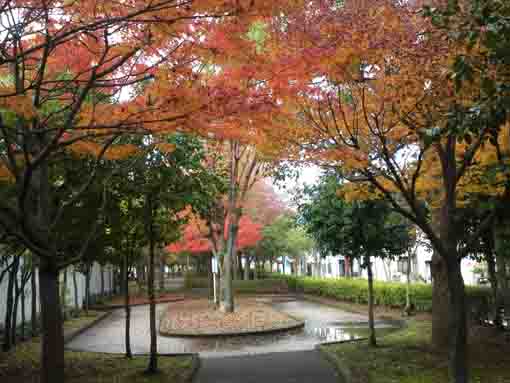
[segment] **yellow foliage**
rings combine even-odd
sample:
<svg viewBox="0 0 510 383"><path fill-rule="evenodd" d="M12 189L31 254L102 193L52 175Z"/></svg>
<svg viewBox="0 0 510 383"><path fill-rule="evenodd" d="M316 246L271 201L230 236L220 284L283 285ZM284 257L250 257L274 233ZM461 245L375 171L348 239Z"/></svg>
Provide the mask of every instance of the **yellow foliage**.
<svg viewBox="0 0 510 383"><path fill-rule="evenodd" d="M14 176L8 167L2 164L1 166L0 164L0 180L5 181L11 182L14 180Z"/></svg>
<svg viewBox="0 0 510 383"><path fill-rule="evenodd" d="M169 154L173 152L176 148L175 144L167 143L159 143L154 146L161 152Z"/></svg>
<svg viewBox="0 0 510 383"><path fill-rule="evenodd" d="M28 120L36 116L37 112L33 105L32 101L30 96L25 94L18 95L7 97L0 97L0 108L5 109L11 111L24 118Z"/></svg>

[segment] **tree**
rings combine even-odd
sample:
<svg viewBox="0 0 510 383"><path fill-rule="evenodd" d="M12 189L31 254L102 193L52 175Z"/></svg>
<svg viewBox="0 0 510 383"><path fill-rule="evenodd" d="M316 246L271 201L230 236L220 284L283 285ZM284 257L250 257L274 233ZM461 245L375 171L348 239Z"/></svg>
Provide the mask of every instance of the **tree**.
<svg viewBox="0 0 510 383"><path fill-rule="evenodd" d="M183 8L173 0L160 0L152 2L84 1L43 1L19 0L0 4L0 15L6 22L1 26L2 37L0 67L2 82L0 86L2 178L11 182L16 190L14 199L1 204L0 219L3 229L23 243L39 260L42 338L42 382L62 382L64 367L63 340L58 292L58 272L70 262L62 257L56 228L70 202L86 191L94 172L66 198L55 198L56 191L66 179L56 184L50 182L52 168L64 151L88 153L100 159L105 156L127 156L132 147L118 147L105 154L119 134L173 131L177 129L198 129L207 127L213 110L210 96L215 94L197 82L193 67L196 57L193 49L200 41L199 33L190 39L189 29L199 30L213 20L236 15L237 20L250 5L237 2L194 2ZM138 84L154 78L159 80L150 82L142 94L129 92ZM205 110L205 114L190 121L192 115L197 115Z"/></svg>
<svg viewBox="0 0 510 383"><path fill-rule="evenodd" d="M373 308L374 306L372 260L374 257L391 258L404 253L409 247L411 241L409 224L393 212L391 206L384 200L349 201L341 198L344 187L340 182L340 178L334 174L326 174L316 188L308 191L309 200L300 206L302 218L309 232L320 243L320 247L336 254L341 254L360 261L363 267L367 269L369 289L369 325L370 333L369 342L372 347L376 345ZM328 206L335 206L334 215L329 210Z"/></svg>
<svg viewBox="0 0 510 383"><path fill-rule="evenodd" d="M309 233L314 239L321 254L342 254L345 259L345 275L350 276L352 268L352 260L348 254L344 254L344 235L343 230L345 229L343 217L347 204L345 200L338 197L337 193L341 180L336 176L331 174L327 176L323 176L318 184L313 186L306 186L299 194L299 198L302 202L298 206L300 218Z"/></svg>
<svg viewBox="0 0 510 383"><path fill-rule="evenodd" d="M153 143L147 138L134 142L142 149L137 159L129 168L125 168L123 173L119 174L121 184L115 191L130 210L128 214L139 214L140 219L139 224L143 231L144 235L142 244L148 246L148 292L150 303L150 328L151 334L150 359L147 373L157 373L156 313L155 308L154 273L156 250L165 243L176 241L179 235L179 228L187 221L187 215L182 213L196 206L207 203L211 191L207 182L211 180L211 174L202 166L205 159L202 145L199 139L181 134L176 134L168 137L166 143Z"/></svg>
<svg viewBox="0 0 510 383"><path fill-rule="evenodd" d="M272 141L292 145L309 161L324 167L340 169L344 177L352 182L353 195L364 198L371 193L384 196L399 213L417 225L427 236L441 262L445 277L434 281L447 281L448 304L443 305L448 311L448 331L439 333L434 320L433 339L449 341L451 380L458 383L468 382L466 301L460 263L467 251L458 251L459 240L473 241L478 235L465 236L459 230L458 185L473 164L475 156L494 133L498 135L504 113L497 112L496 122L490 115L494 110L469 111L469 105L478 98L481 75L475 74L473 84L456 92L455 78L447 71L456 41L447 34L431 25L428 20L416 18L415 2L374 1L365 2L347 1L333 7L322 1L312 2L300 9L290 9L280 18L267 19L265 46L270 47L272 59L265 66L257 67L257 76L282 100L282 113L273 117L274 123L271 127ZM437 188L434 201L428 200L420 192L428 164L438 163L439 172L434 183ZM493 212L483 217L479 230L489 225L493 217Z"/></svg>
<svg viewBox="0 0 510 383"><path fill-rule="evenodd" d="M283 214L275 219L273 223L263 228L263 238L257 251L261 256L270 260L271 265L277 258L281 257L284 265L286 262L286 257L293 259L295 264L294 271L297 274L303 259L310 251L314 246L314 242L304 230L305 229L296 222L296 216L289 214Z"/></svg>

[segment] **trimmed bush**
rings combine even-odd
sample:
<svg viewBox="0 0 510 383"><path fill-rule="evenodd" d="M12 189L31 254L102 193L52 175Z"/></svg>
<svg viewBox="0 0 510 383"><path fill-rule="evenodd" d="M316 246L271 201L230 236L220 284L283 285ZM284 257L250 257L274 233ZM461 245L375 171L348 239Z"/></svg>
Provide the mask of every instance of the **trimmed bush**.
<svg viewBox="0 0 510 383"><path fill-rule="evenodd" d="M368 284L366 279L351 279L345 278L323 279L308 277L299 277L288 275L274 274L270 277L275 279L285 280L290 291L320 296L338 300L362 304L368 304ZM374 281L374 294L375 304L395 308L404 308L406 301L406 284L402 283ZM410 297L417 311L428 312L432 310L432 287L430 284L414 283L410 287ZM469 303L479 305L481 301L487 302L490 296L489 288L468 286L466 288Z"/></svg>
<svg viewBox="0 0 510 383"><path fill-rule="evenodd" d="M280 278L266 278L268 279L248 280L234 280L233 283L234 292L242 294L264 294L288 292L287 281ZM185 288L201 288L203 289L208 288L209 284L207 277L198 277L190 275L185 277Z"/></svg>

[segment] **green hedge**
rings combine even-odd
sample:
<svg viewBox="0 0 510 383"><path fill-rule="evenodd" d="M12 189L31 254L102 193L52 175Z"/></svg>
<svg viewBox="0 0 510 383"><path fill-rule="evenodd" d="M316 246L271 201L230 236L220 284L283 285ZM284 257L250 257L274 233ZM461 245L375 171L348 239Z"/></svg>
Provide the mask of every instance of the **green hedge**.
<svg viewBox="0 0 510 383"><path fill-rule="evenodd" d="M298 291L303 293L331 298L339 300L362 304L368 304L368 287L367 280L363 279L349 279L345 278L327 279L323 279L308 277L299 277L279 274L271 276L273 278L285 280L288 286L290 291ZM374 281L374 296L376 304L396 308L404 308L406 300L406 284L402 283ZM429 284L413 283L410 288L411 302L413 302L417 311L431 311L432 307L432 286ZM468 296L468 301L473 302L479 305L481 301L488 301L491 292L486 288L470 286L466 288Z"/></svg>
<svg viewBox="0 0 510 383"><path fill-rule="evenodd" d="M279 278L266 278L268 279L248 280L234 280L233 283L234 292L242 294L253 294L276 293L288 292L287 282ZM192 288L208 288L209 284L208 278L206 277L190 275L185 275L185 287L189 289Z"/></svg>

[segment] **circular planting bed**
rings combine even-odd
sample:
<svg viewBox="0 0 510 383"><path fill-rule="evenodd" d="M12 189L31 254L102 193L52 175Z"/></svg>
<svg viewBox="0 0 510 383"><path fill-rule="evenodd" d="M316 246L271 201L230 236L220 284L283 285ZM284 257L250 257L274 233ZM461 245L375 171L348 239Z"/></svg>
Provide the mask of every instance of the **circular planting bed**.
<svg viewBox="0 0 510 383"><path fill-rule="evenodd" d="M161 335L168 336L211 336L234 335L243 335L272 332L292 329L305 326L303 321L284 313L276 310L270 306L254 299L243 299L236 302L234 313L225 313L216 309L208 300L198 300L179 302L170 305L161 318L159 331Z"/></svg>

